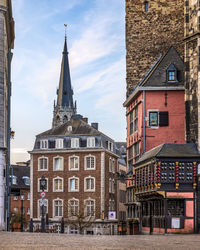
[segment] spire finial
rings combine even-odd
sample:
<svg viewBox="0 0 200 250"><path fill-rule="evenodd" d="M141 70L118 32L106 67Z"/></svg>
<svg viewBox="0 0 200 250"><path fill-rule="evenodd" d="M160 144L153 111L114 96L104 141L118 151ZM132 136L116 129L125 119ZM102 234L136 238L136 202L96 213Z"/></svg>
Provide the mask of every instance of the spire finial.
<svg viewBox="0 0 200 250"><path fill-rule="evenodd" d="M67 24L64 24L65 30L65 40L66 38L67 34L66 36L67 28Z"/></svg>

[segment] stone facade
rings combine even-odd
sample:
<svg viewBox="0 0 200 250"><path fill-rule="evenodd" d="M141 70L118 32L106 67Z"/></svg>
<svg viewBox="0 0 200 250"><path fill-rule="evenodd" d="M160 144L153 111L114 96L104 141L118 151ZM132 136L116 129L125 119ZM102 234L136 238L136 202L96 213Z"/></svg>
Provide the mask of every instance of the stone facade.
<svg viewBox="0 0 200 250"><path fill-rule="evenodd" d="M14 45L14 22L12 16L12 9L10 0L0 0L0 174L1 172L0 179L1 186L0 193L0 230L5 229L6 225L5 217L9 222L9 209L5 209L9 207L9 203L8 199L9 198L5 199L5 188L6 181L4 172L5 170L8 176L9 168L9 153L10 145L9 147L10 115L10 111L9 113L10 105L10 88L11 90L10 81L10 71L11 57L12 55L11 50ZM4 207L6 203L6 208ZM6 197L8 197L7 193Z"/></svg>
<svg viewBox="0 0 200 250"><path fill-rule="evenodd" d="M183 56L184 45L183 41L184 33L184 0L153 0L149 1L139 0L126 0L126 48L127 52L126 56L127 78L127 96L133 90L138 82L143 78L159 55L164 53L173 45L181 56ZM145 3L148 3L148 11L145 13Z"/></svg>
<svg viewBox="0 0 200 250"><path fill-rule="evenodd" d="M192 1L185 0L185 30L184 34L185 36L184 43L185 41L185 76L186 98L185 96L186 102L186 138L187 142L192 142L200 144L200 137L199 139L200 131L200 121L199 92L199 88L200 82L199 77L200 77L199 73L200 67L199 68L200 39L199 30L200 26L199 21L199 17L200 13L199 8L199 1L196 0Z"/></svg>

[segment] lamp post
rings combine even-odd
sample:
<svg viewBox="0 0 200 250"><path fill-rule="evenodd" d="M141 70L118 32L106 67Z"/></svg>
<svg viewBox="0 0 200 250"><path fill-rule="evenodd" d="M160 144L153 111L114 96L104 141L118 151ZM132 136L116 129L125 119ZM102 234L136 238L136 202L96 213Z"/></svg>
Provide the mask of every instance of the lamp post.
<svg viewBox="0 0 200 250"><path fill-rule="evenodd" d="M41 205L42 209L42 213L41 224L41 231L44 232L45 232L45 226L44 211L44 198L42 198L42 207ZM44 192L46 184L46 180L44 176L43 175L40 181L40 185L42 192Z"/></svg>
<svg viewBox="0 0 200 250"><path fill-rule="evenodd" d="M24 198L24 194L23 192L20 196L21 202L21 232L23 232L23 204Z"/></svg>

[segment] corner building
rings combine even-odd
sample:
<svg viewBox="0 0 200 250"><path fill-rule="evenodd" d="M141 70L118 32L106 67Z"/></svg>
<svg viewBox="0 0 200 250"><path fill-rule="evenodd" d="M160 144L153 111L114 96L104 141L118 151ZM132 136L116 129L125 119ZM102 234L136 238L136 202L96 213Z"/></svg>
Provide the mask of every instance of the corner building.
<svg viewBox="0 0 200 250"><path fill-rule="evenodd" d="M77 114L73 102L71 85L69 72L68 55L65 38L65 43L64 48L57 104L54 109L53 125L51 129L36 136L35 144L33 149L30 153L31 157L31 213L30 217L34 220L34 230L40 227L41 215L40 197L41 187L41 177L45 177L45 190L46 195L45 200L45 214L48 214L49 222L49 228L55 228L58 232L60 229L62 218L67 218L69 211L68 204L72 205L70 209L75 209L80 211L84 210L85 218L92 215L92 224L84 229L84 233L91 234L116 234L118 222L116 214L117 206L116 177L118 156L116 153L116 143L110 138L98 130L98 123L88 124L88 120ZM65 221L65 233L78 233L78 228Z"/></svg>

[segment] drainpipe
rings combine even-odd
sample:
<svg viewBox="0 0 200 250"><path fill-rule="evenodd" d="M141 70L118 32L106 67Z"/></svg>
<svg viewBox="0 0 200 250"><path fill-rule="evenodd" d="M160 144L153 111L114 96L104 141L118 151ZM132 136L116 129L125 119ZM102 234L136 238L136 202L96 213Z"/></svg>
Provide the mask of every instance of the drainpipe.
<svg viewBox="0 0 200 250"><path fill-rule="evenodd" d="M7 156L6 175L6 195L5 199L6 203L6 212L5 210L6 218L6 228L8 232L10 229L10 188L9 184L10 160L10 131L11 133L10 126L10 115L11 99L10 101L11 95L11 65L12 53L10 48L8 51L8 106L7 125Z"/></svg>
<svg viewBox="0 0 200 250"><path fill-rule="evenodd" d="M145 120L145 90L143 90L143 153L145 153L146 149L146 135Z"/></svg>

